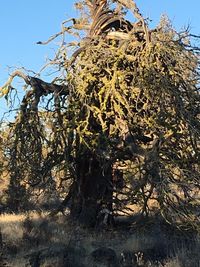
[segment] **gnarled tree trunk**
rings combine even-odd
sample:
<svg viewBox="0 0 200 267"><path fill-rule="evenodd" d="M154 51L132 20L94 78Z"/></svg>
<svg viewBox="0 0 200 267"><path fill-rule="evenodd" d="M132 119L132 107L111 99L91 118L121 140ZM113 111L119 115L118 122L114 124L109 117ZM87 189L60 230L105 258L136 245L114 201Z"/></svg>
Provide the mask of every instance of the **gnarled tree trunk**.
<svg viewBox="0 0 200 267"><path fill-rule="evenodd" d="M77 162L77 175L76 186L73 195L72 194L71 213L72 217L76 218L82 225L89 226L94 226L100 224L110 224L112 220L112 197L113 193L112 186L112 166L108 164L107 168L103 170L101 165L97 158L89 151L86 152L80 156Z"/></svg>

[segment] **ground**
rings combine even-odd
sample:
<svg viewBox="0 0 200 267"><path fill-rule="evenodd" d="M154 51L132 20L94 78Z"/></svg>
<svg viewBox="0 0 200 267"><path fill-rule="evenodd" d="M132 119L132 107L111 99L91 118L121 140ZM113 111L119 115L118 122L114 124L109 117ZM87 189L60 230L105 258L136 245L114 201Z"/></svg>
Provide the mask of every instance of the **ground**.
<svg viewBox="0 0 200 267"><path fill-rule="evenodd" d="M0 224L2 239L2 248L0 266L23 267L27 266L42 267L87 267L121 267L154 266L177 267L196 267L200 266L200 257L199 253L200 247L200 238L197 234L190 232L181 232L169 225L163 223L160 219L150 220L140 224L136 227L134 223L131 225L119 223L114 228L106 229L85 229L71 222L68 215L61 215L51 218L44 212L33 212L24 214L2 214L0 217Z"/></svg>

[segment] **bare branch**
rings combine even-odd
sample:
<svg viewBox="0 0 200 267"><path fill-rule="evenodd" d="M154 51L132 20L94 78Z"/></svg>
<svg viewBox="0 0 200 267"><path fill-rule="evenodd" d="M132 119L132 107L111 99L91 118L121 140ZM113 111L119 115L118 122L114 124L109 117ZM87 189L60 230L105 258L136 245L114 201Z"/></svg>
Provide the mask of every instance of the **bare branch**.
<svg viewBox="0 0 200 267"><path fill-rule="evenodd" d="M143 29L146 37L146 42L149 43L150 41L149 33L147 24L146 23L135 2L136 1L130 0L118 0L118 2L122 4L122 5L126 7L133 12L133 14L142 24Z"/></svg>

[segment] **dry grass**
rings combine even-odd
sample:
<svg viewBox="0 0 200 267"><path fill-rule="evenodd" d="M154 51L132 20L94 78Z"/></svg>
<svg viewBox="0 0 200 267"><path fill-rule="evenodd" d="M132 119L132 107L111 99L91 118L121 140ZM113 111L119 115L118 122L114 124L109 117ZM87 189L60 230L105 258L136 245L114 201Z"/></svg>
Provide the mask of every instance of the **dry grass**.
<svg viewBox="0 0 200 267"><path fill-rule="evenodd" d="M62 216L58 216L52 220L47 217L45 213L40 214L33 212L29 214L5 214L0 217L0 224L4 245L4 256L7 266L15 267L36 266L31 264L31 259L40 252L41 263L37 266L44 267L50 266L59 267L65 267L69 265L63 265L63 251L69 248L73 249L77 255L76 260L80 258L83 266L91 267L104 265L95 265L90 262L88 256L96 249L102 247L108 247L114 250L119 260L123 253L128 253L132 256L141 251L145 254L147 252L151 254L160 251L166 253L167 257L162 264L156 266L175 267L200 267L200 258L197 253L200 247L200 242L191 249L187 245L184 241L179 240L180 236L176 235L176 233L172 236L170 232L164 232L159 225L150 225L136 229L118 229L107 231L99 231L87 230L69 221L67 217ZM140 261L143 266L154 266L153 264L147 265L148 261L145 258ZM79 267L79 265L72 265L75 267ZM118 266L126 266L122 264Z"/></svg>

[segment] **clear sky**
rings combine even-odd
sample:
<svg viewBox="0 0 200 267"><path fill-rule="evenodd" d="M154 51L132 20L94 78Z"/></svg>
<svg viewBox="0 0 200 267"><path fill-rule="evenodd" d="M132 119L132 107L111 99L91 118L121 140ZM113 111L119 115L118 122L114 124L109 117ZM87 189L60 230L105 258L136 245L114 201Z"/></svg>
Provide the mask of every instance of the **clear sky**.
<svg viewBox="0 0 200 267"><path fill-rule="evenodd" d="M1 12L0 17L0 34L1 38L0 45L0 86L5 82L10 71L9 67L17 68L18 67L24 67L33 70L37 72L44 64L47 57L53 53L54 48L53 44L46 46L37 45L36 42L46 40L52 35L60 30L61 22L68 18L77 16L77 12L74 8L74 0L0 0L0 7ZM136 2L145 17L148 17L152 19L154 25L158 23L161 14L167 14L171 20L173 24L178 30L189 24L192 32L196 34L200 34L200 22L199 18L200 14L200 0L162 0L137 0ZM3 100L0 100L0 117L1 117L6 108Z"/></svg>

